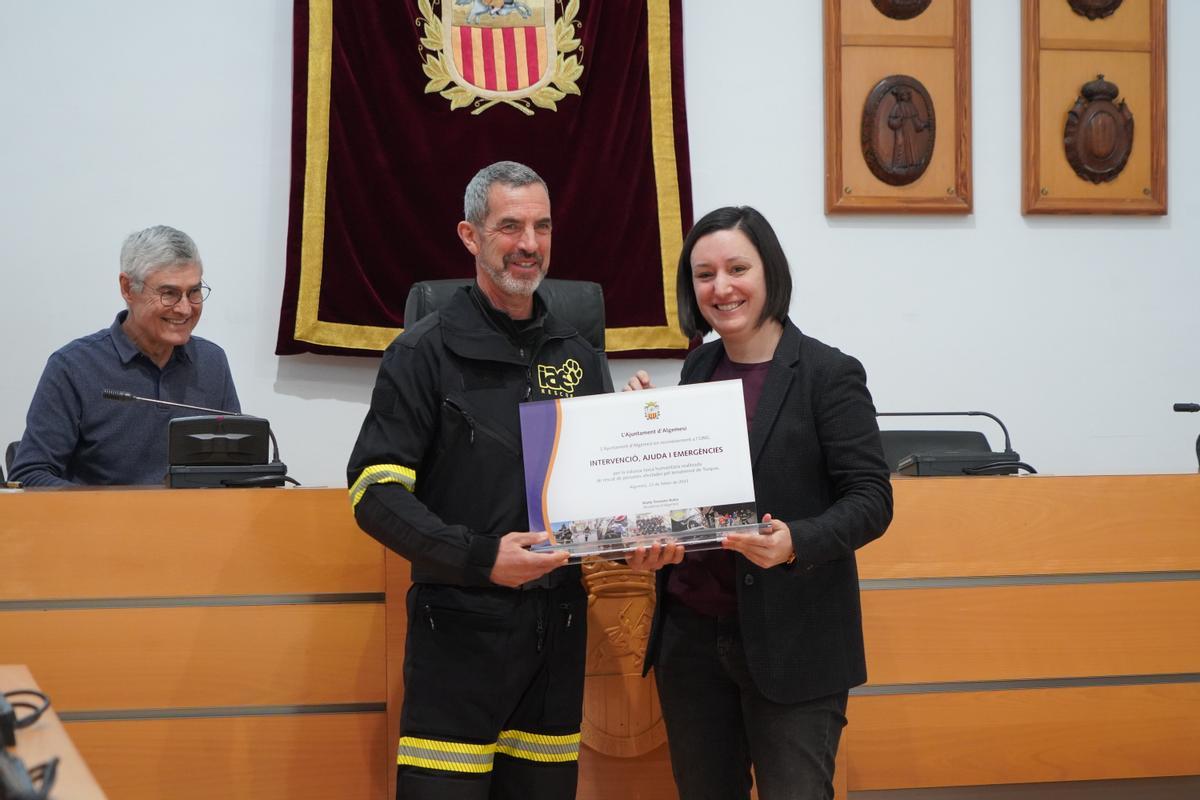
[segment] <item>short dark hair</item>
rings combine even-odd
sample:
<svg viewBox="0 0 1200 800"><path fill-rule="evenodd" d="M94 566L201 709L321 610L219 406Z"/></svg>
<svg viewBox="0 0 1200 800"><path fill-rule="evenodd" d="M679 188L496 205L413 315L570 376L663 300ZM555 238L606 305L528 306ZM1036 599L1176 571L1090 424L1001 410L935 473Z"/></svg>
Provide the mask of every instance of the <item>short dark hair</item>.
<svg viewBox="0 0 1200 800"><path fill-rule="evenodd" d="M682 248L677 267L677 302L680 329L691 340L709 333L712 329L700 312L694 291L690 258L697 241L706 235L723 230L739 230L747 237L756 249L763 264L766 289L766 298L758 326L772 319L782 324L788 316L792 283L789 265L778 238L770 224L760 212L749 206L734 207L730 206L711 211L699 220L687 235Z"/></svg>
<svg viewBox="0 0 1200 800"><path fill-rule="evenodd" d="M534 170L523 164L511 161L500 161L487 166L478 171L466 187L464 198L464 220L478 226L483 224L489 212L488 201L491 186L497 184L513 188L519 188L533 184L539 184L549 193L546 183Z"/></svg>

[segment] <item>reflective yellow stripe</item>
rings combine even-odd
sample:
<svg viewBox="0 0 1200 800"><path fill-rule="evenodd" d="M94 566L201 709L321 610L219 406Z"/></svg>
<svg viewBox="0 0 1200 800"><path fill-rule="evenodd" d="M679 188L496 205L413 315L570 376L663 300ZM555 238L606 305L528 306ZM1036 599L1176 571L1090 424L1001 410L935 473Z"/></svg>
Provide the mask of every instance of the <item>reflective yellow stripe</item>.
<svg viewBox="0 0 1200 800"><path fill-rule="evenodd" d="M404 486L408 491L412 492L415 486L416 472L410 468L394 464L381 464L367 467L361 472L359 477L349 490L352 508L356 506L371 485L385 483L398 483Z"/></svg>
<svg viewBox="0 0 1200 800"><path fill-rule="evenodd" d="M501 732L495 751L512 757L541 762L566 762L578 760L580 737L579 733L564 735L548 735L515 730L507 730Z"/></svg>
<svg viewBox="0 0 1200 800"><path fill-rule="evenodd" d="M486 773L491 772L493 768L490 762L484 765L474 764L461 764L452 762L428 759L400 754L397 759L397 764L401 766L414 766L445 771L469 773Z"/></svg>
<svg viewBox="0 0 1200 800"><path fill-rule="evenodd" d="M491 772L496 745L437 740L405 736L400 739L397 756L397 764L464 773L484 773Z"/></svg>

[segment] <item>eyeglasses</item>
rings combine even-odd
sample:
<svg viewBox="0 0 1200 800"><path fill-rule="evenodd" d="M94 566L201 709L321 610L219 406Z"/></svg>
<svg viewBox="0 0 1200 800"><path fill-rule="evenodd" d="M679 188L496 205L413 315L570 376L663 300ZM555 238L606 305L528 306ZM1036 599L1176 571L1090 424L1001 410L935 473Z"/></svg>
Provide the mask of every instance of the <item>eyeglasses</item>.
<svg viewBox="0 0 1200 800"><path fill-rule="evenodd" d="M175 288L149 289L157 294L162 304L167 307L173 307L186 297L189 303L193 305L200 305L206 300L211 291L210 287L202 283L183 292Z"/></svg>

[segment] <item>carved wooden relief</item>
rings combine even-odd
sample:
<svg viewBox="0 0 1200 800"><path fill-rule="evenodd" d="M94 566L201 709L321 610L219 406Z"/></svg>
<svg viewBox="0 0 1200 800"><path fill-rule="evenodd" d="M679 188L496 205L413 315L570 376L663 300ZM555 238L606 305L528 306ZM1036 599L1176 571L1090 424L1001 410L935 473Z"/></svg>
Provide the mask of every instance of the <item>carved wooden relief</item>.
<svg viewBox="0 0 1200 800"><path fill-rule="evenodd" d="M582 742L598 752L614 757L631 758L651 752L667 741L655 680L642 679L642 666L655 606L655 577L652 572L635 571L624 564L596 558L583 563L583 581L588 593L588 631L585 693L583 703Z"/></svg>
<svg viewBox="0 0 1200 800"><path fill-rule="evenodd" d="M864 106L861 127L861 144L863 155L872 173L883 182L895 186L907 185L918 179L926 170L933 153L936 132L934 106L927 90L917 79L906 75L891 75L880 81L871 91Z"/></svg>
<svg viewBox="0 0 1200 800"><path fill-rule="evenodd" d="M1091 20L1107 17L1114 13L1121 4L1123 0L1068 0L1070 6L1076 13L1086 17Z"/></svg>
<svg viewBox="0 0 1200 800"><path fill-rule="evenodd" d="M1083 86L1074 106L1068 113L1064 136L1064 144L1068 161L1078 176L1093 183L1110 181L1117 177L1125 167L1132 149L1134 126L1133 116L1123 100L1118 106L1115 102L1120 89L1100 75Z"/></svg>
<svg viewBox="0 0 1200 800"><path fill-rule="evenodd" d="M873 4L882 14L893 19L906 20L917 16L927 9L932 0L871 0Z"/></svg>

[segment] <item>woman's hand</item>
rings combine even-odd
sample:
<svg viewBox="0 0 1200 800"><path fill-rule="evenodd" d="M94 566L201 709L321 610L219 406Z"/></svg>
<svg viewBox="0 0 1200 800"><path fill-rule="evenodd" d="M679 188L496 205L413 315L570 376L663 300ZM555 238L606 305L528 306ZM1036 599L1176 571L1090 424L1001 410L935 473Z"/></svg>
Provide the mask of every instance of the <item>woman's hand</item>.
<svg viewBox="0 0 1200 800"><path fill-rule="evenodd" d="M623 386L622 391L633 391L653 388L649 374L644 370L638 370L634 375L630 377L626 384Z"/></svg>
<svg viewBox="0 0 1200 800"><path fill-rule="evenodd" d="M631 551L625 557L626 564L634 570L655 571L669 564L677 564L681 562L685 553L683 545L675 543L661 543L655 542L648 546L641 547Z"/></svg>
<svg viewBox="0 0 1200 800"><path fill-rule="evenodd" d="M762 568L768 568L785 563L795 555L789 528L783 522L773 519L769 513L763 516L763 523L771 525L771 532L766 534L756 533L731 533L726 536L722 545L724 549L732 550L740 553L753 563Z"/></svg>

